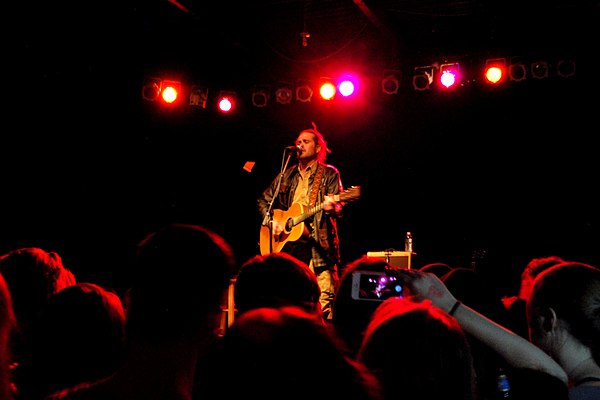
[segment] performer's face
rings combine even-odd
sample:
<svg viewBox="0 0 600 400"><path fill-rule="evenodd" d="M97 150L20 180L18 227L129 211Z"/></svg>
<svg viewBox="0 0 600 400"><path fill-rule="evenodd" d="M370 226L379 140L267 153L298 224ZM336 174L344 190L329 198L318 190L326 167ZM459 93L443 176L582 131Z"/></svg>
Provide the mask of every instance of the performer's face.
<svg viewBox="0 0 600 400"><path fill-rule="evenodd" d="M308 132L301 132L296 140L296 144L299 148L297 154L299 159L315 159L320 151L320 147L316 141L315 137L312 133Z"/></svg>

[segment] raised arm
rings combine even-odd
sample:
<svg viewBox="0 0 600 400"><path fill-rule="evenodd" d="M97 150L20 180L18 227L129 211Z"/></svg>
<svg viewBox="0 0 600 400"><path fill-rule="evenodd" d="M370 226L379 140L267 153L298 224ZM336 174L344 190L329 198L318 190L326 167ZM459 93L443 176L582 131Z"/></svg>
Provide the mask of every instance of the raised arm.
<svg viewBox="0 0 600 400"><path fill-rule="evenodd" d="M437 307L451 314L468 333L487 345L503 358L511 366L517 368L530 368L543 371L559 378L567 383L567 375L560 365L542 350L527 340L500 325L457 300L439 278L433 274L415 270L401 269L398 273L409 295L413 295L417 299L429 299Z"/></svg>

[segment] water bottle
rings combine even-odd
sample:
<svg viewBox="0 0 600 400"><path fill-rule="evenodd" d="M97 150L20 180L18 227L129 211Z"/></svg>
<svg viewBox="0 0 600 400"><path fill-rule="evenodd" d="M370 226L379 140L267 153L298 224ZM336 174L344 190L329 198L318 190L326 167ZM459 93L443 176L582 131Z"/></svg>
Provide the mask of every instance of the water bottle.
<svg viewBox="0 0 600 400"><path fill-rule="evenodd" d="M413 243L412 236L411 232L406 232L405 243L405 252L409 252L412 253L413 251Z"/></svg>
<svg viewBox="0 0 600 400"><path fill-rule="evenodd" d="M502 371L499 372L497 383L498 395L498 399L510 399L510 383L508 378L506 374Z"/></svg>

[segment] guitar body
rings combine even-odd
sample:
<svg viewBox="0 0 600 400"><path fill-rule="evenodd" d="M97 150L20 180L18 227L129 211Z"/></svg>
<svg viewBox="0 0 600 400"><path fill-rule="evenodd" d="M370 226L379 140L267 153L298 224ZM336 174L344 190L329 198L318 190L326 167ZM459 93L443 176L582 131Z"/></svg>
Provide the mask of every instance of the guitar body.
<svg viewBox="0 0 600 400"><path fill-rule="evenodd" d="M304 222L308 218L323 209L323 203L305 210L305 206L295 202L287 211L276 209L273 210L273 219L284 226L284 230L278 235L271 235L271 230L269 226L261 226L260 231L260 251L261 255L280 252L286 243L296 241L304 235L308 235L309 231ZM342 194L334 196L334 200L346 202L354 200L360 196L360 186L354 186Z"/></svg>
<svg viewBox="0 0 600 400"><path fill-rule="evenodd" d="M284 225L284 229L279 235L275 235L271 238L270 226L261 226L260 237L260 250L262 256L270 253L279 253L288 241L296 241L305 233L305 223L303 222L294 225L293 218L303 214L304 208L301 204L295 203L286 211L278 209L273 210L273 219L278 222Z"/></svg>

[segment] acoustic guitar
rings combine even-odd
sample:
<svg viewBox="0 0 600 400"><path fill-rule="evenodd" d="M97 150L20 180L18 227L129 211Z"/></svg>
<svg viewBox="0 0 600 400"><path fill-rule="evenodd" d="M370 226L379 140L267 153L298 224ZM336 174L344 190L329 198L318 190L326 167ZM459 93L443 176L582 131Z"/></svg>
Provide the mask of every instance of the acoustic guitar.
<svg viewBox="0 0 600 400"><path fill-rule="evenodd" d="M272 235L270 226L261 226L260 233L260 251L261 255L280 252L286 243L300 239L308 230L305 226L305 220L323 209L323 203L312 207L307 207L295 202L289 209L285 211L278 209L273 209L273 220L279 222L284 226L284 230L278 235ZM356 199L360 197L360 186L354 186L340 194L332 196L336 202L348 202Z"/></svg>

